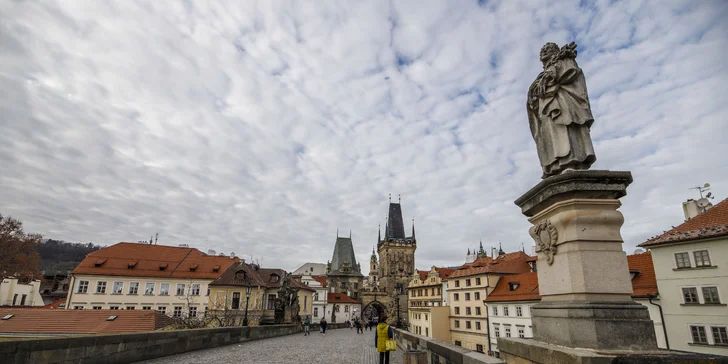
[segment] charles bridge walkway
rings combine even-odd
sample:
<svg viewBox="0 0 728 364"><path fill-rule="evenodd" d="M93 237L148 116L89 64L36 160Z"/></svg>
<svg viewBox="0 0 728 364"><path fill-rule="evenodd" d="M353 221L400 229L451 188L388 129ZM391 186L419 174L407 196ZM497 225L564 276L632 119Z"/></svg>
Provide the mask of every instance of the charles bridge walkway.
<svg viewBox="0 0 728 364"><path fill-rule="evenodd" d="M305 336L301 333L235 344L208 349L195 351L139 362L145 364L186 364L209 363L221 364L230 363L282 364L287 363L303 363L307 364L330 363L353 364L375 364L379 362L379 355L374 346L374 331L364 331L364 334L356 334L356 330L342 329L328 330L325 336L313 331L310 336ZM390 364L402 364L402 350L390 353Z"/></svg>

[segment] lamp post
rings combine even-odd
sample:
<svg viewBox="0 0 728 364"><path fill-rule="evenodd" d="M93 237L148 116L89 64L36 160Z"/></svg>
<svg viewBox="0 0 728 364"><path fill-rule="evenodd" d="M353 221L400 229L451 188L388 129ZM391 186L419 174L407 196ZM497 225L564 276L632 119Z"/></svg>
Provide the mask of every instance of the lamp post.
<svg viewBox="0 0 728 364"><path fill-rule="evenodd" d="M244 316L243 325L241 326L248 326L248 308L249 300L252 288L250 281L248 281L248 284L246 288L246 303Z"/></svg>

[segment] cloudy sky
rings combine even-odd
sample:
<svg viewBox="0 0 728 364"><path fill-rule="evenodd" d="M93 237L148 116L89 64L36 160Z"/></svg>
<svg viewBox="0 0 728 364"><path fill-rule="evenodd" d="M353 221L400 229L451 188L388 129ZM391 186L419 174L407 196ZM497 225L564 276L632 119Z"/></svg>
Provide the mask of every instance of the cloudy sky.
<svg viewBox="0 0 728 364"><path fill-rule="evenodd" d="M625 251L632 252L637 244L683 221L681 202L699 195L688 188L710 182L717 201L728 196L728 21L728 3L721 1L413 1L219 1L0 1L0 213L22 219L27 230L52 238L101 244L147 239L158 231L160 244L182 244L262 259L263 265L294 269L305 261L326 262L331 256L337 228L346 236L351 228L358 258L365 266L387 211L388 194L401 195L405 221L415 218L418 240L417 267L462 264L467 247L503 245L504 250L530 249L529 224L512 201L540 180L540 167L526 117L526 90L541 69L537 54L544 42L578 43L578 61L586 76L595 121L592 130L598 160L593 169L630 170L636 179L623 200Z"/></svg>

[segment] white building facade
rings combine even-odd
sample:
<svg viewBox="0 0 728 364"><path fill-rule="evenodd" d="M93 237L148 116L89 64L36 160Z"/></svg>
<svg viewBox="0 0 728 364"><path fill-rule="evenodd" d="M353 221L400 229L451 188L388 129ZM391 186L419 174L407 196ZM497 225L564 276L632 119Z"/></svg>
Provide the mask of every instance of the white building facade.
<svg viewBox="0 0 728 364"><path fill-rule="evenodd" d="M15 277L3 277L0 281L0 306L43 306L44 304L43 300L40 294L40 280L31 280L26 283L22 283Z"/></svg>
<svg viewBox="0 0 728 364"><path fill-rule="evenodd" d="M728 200L724 200L715 206L657 237L647 241L639 246L649 249L652 253L667 337L670 349L689 351L709 354L728 355L728 256Z"/></svg>

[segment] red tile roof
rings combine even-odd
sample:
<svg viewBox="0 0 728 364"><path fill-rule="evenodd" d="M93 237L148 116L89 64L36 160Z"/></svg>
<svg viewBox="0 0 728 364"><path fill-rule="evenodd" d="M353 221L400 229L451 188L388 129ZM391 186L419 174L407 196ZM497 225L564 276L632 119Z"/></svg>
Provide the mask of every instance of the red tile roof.
<svg viewBox="0 0 728 364"><path fill-rule="evenodd" d="M522 274L501 277L493 290L486 299L485 302L540 300L538 285L538 277L536 271ZM630 272L637 273L632 281L633 293L632 298L646 298L648 294L657 296L658 292L652 257L650 252L627 256ZM518 287L510 291L510 283L519 282Z"/></svg>
<svg viewBox="0 0 728 364"><path fill-rule="evenodd" d="M473 263L464 265L450 274L448 278L454 278L486 273L525 273L531 270L531 266L527 263L528 255L521 251L509 253L499 256L494 259L490 257L480 258Z"/></svg>
<svg viewBox="0 0 728 364"><path fill-rule="evenodd" d="M644 253L631 255L627 256L629 269L631 273L636 273L635 277L632 280L633 293L632 297L637 298L645 298L649 295L657 296L658 292L654 267L650 251Z"/></svg>
<svg viewBox="0 0 728 364"><path fill-rule="evenodd" d="M54 301L46 305L42 306L38 307L40 308L45 309L65 309L66 298L62 298Z"/></svg>
<svg viewBox="0 0 728 364"><path fill-rule="evenodd" d="M450 276L451 273L455 271L455 269L447 268L443 268L435 267L435 269L438 273L438 276L443 280ZM427 278L430 271L417 270L417 272L421 281L425 281Z"/></svg>
<svg viewBox="0 0 728 364"><path fill-rule="evenodd" d="M664 233L641 244L639 246L648 248L667 243L687 241L728 235L728 199L725 199L705 212Z"/></svg>
<svg viewBox="0 0 728 364"><path fill-rule="evenodd" d="M282 269L260 268L256 265L250 264L243 262L235 262L216 279L209 284L212 286L247 286L249 282L253 286L257 287L276 288L280 288L283 280L286 276L286 272ZM293 278L291 285L293 287L314 292L316 291Z"/></svg>
<svg viewBox="0 0 728 364"><path fill-rule="evenodd" d="M485 302L519 301L540 300L540 298L538 287L538 277L536 272L531 272L509 276L504 276L500 278L493 291L489 294L485 300ZM512 290L510 288L516 284L519 284Z"/></svg>
<svg viewBox="0 0 728 364"><path fill-rule="evenodd" d="M356 300L343 293L328 293L327 299L329 303L353 303L355 304L360 302Z"/></svg>
<svg viewBox="0 0 728 364"><path fill-rule="evenodd" d="M326 276L320 275L322 276L312 276L313 279L319 282L322 286L323 287L327 287L327 280Z"/></svg>
<svg viewBox="0 0 728 364"><path fill-rule="evenodd" d="M234 263L239 261L239 257L233 258L208 255L194 248L176 247L122 242L90 253L71 273L76 274L147 277L159 277L213 279L217 278L229 267Z"/></svg>
<svg viewBox="0 0 728 364"><path fill-rule="evenodd" d="M52 310L38 309L4 308L0 307L0 318L10 314L15 315L7 320L0 320L0 333L27 334L105 334L118 333L149 332L165 327L173 323L171 318L159 312L150 310L70 310L58 309ZM106 321L111 315L118 316L112 321Z"/></svg>

